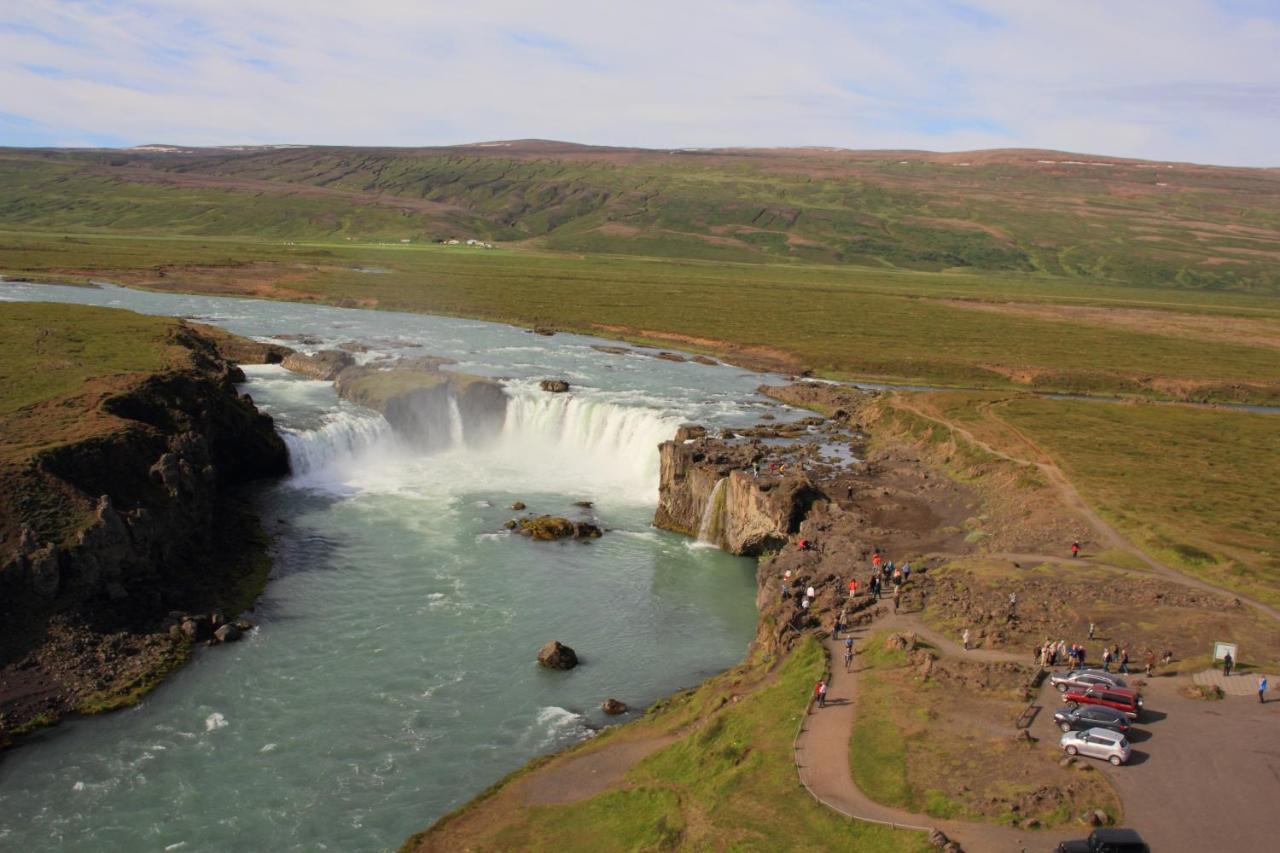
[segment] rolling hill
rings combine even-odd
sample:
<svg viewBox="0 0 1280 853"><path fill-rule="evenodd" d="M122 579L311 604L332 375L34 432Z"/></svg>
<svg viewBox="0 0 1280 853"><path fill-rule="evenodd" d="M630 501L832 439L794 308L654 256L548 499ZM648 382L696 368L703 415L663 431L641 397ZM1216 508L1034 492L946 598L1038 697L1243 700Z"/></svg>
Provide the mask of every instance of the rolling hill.
<svg viewBox="0 0 1280 853"><path fill-rule="evenodd" d="M1280 171L1141 161L1034 150L1000 150L960 153L794 149L643 150L530 140L430 148L243 147L208 149L156 145L127 150L0 149L0 229L238 237L289 241L420 242L469 237L566 253L643 256L759 263L840 265L925 271L966 270L1078 277L1112 284L1280 293Z"/></svg>

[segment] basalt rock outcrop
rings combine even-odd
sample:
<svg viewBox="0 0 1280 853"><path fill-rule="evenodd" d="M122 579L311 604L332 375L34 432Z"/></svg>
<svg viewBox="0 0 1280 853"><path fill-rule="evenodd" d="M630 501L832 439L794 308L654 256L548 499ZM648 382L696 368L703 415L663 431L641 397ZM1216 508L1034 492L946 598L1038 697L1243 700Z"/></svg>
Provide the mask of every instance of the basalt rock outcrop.
<svg viewBox="0 0 1280 853"><path fill-rule="evenodd" d="M448 447L459 433L468 446L481 446L492 441L501 430L505 421L508 398L500 383L490 379L441 370L416 361L383 368L372 366L349 367L338 374L334 384L341 397L381 412L401 439L422 449L431 450Z"/></svg>
<svg viewBox="0 0 1280 853"><path fill-rule="evenodd" d="M323 350L310 355L296 352L290 354L283 359L282 366L289 370L320 380L332 381L346 368L354 366L355 362L354 356L349 352L341 350Z"/></svg>
<svg viewBox="0 0 1280 853"><path fill-rule="evenodd" d="M801 471L781 476L771 474L755 475L752 468L764 457L766 451L756 444L732 444L703 437L680 442L670 441L660 445L660 474L659 503L654 522L658 527L704 538L737 555L754 555L782 546L798 529L810 506L821 494ZM697 432L683 428L689 435Z"/></svg>
<svg viewBox="0 0 1280 853"><path fill-rule="evenodd" d="M549 393L567 393L570 389L570 385L567 381L558 379L547 379L541 381L539 384L540 389Z"/></svg>
<svg viewBox="0 0 1280 853"><path fill-rule="evenodd" d="M288 473L288 454L272 423L234 386L244 375L218 353L229 336L212 337L176 321L168 344L175 366L153 374L114 375L87 381L78 392L37 403L0 420L0 690L0 745L36 719L47 723L68 710L103 710L124 695L138 694L183 657L190 640L181 632L182 614L240 600L264 578L266 561L255 541L256 522L236 490L246 481Z"/></svg>

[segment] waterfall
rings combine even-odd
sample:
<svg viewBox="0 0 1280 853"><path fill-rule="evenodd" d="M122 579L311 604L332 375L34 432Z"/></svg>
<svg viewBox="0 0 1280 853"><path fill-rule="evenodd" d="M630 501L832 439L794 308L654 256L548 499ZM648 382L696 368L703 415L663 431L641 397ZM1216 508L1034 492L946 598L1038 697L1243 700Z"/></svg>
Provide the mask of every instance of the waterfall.
<svg viewBox="0 0 1280 853"><path fill-rule="evenodd" d="M288 448L292 470L295 476L309 475L331 466L352 461L380 445L390 443L393 439L391 428L387 421L375 412L353 409L343 409L326 415L324 425L312 430L281 428L280 433Z"/></svg>
<svg viewBox="0 0 1280 853"><path fill-rule="evenodd" d="M709 496L703 512L697 536L697 540L717 545L722 531L722 521L724 504L723 491L727 478L720 478L715 484Z"/></svg>
<svg viewBox="0 0 1280 853"><path fill-rule="evenodd" d="M633 496L644 495L646 500L656 500L659 476L659 444L672 438L682 419L650 409L626 406L580 396L517 391L511 397L498 443L506 449L543 457L549 464L557 460L581 468L591 468Z"/></svg>
<svg viewBox="0 0 1280 853"><path fill-rule="evenodd" d="M449 432L450 446L455 447L462 446L464 439L464 430L463 421L456 395L450 392L448 399Z"/></svg>

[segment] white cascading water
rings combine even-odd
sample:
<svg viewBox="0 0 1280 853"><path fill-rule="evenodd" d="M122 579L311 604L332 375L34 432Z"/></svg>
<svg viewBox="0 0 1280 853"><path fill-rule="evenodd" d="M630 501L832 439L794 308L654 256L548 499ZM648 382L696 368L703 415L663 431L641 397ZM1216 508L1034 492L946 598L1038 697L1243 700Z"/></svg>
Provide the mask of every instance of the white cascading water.
<svg viewBox="0 0 1280 853"><path fill-rule="evenodd" d="M458 447L462 446L464 439L464 427L461 413L455 396L451 393L449 397L448 411L449 417L450 447Z"/></svg>
<svg viewBox="0 0 1280 853"><path fill-rule="evenodd" d="M292 471L295 476L311 475L335 465L354 460L378 446L391 444L394 440L390 424L379 414L369 411L346 409L327 415L324 426L311 430L295 430L284 428L278 430L288 449Z"/></svg>
<svg viewBox="0 0 1280 853"><path fill-rule="evenodd" d="M659 477L659 444L673 437L682 419L644 408L623 406L580 396L518 391L512 394L500 440L508 449L526 447L530 453L548 453L557 458L570 458L608 474L608 479L634 496L642 494L656 500Z"/></svg>
<svg viewBox="0 0 1280 853"><path fill-rule="evenodd" d="M703 511L697 536L698 541L714 543L719 535L719 510L723 507L718 503L720 494L728 478L719 478L708 498L707 504Z"/></svg>
<svg viewBox="0 0 1280 853"><path fill-rule="evenodd" d="M487 444L477 447L465 440L470 429L478 425L466 423L455 398L449 398L447 423L449 434L445 448L434 457L438 473L444 474L452 455L464 454L477 484L488 487L486 470L520 488L539 489L556 487L634 502L652 502L657 497L659 470L658 444L672 437L682 420L647 408L626 406L578 395L558 395L512 386L502 427ZM343 404L341 409L327 414L324 426L308 430L282 426L281 433L289 449L294 475L306 479L347 479L359 467L377 466L378 457L395 467L408 460L405 455L422 456L398 443L390 423L373 411Z"/></svg>

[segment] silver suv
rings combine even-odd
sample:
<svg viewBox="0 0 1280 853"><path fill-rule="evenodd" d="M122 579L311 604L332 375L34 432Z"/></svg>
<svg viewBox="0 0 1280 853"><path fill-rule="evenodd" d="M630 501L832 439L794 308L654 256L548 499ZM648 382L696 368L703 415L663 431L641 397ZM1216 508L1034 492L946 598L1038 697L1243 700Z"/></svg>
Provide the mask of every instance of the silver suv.
<svg viewBox="0 0 1280 853"><path fill-rule="evenodd" d="M1106 688L1119 687L1127 687L1125 680L1118 675L1096 669L1085 669L1081 670L1065 670L1053 672L1050 676L1050 682L1061 692L1065 692L1072 687L1078 686L1084 688L1091 686L1098 686Z"/></svg>
<svg viewBox="0 0 1280 853"><path fill-rule="evenodd" d="M1122 733L1102 728L1093 728L1082 731L1067 732L1060 738L1060 746L1069 755L1081 755L1104 759L1117 766L1127 762L1131 754L1131 746Z"/></svg>

